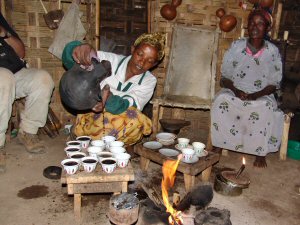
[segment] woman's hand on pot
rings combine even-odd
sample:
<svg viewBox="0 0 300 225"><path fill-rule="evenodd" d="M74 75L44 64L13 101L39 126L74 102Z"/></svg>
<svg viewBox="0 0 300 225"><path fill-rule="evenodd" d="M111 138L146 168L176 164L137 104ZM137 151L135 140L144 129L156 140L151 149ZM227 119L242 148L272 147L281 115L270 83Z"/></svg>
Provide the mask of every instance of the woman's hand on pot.
<svg viewBox="0 0 300 225"><path fill-rule="evenodd" d="M97 58L97 53L96 51L91 45L87 44L83 44L74 48L72 55L73 58L75 62L84 66L90 66L92 63L91 59L94 57L95 58Z"/></svg>

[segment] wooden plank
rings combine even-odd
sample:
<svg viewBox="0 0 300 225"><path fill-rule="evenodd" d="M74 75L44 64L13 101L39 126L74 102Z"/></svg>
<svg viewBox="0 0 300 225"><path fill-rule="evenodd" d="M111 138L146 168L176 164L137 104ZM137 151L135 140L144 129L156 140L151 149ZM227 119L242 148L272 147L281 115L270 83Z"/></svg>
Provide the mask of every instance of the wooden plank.
<svg viewBox="0 0 300 225"><path fill-rule="evenodd" d="M80 221L81 215L81 194L74 194L74 211L75 217L77 221Z"/></svg>
<svg viewBox="0 0 300 225"><path fill-rule="evenodd" d="M73 175L69 175L64 172L63 173L62 178L63 182L64 180L63 176L65 176L66 182L67 184L88 183L110 182L127 181L134 181L134 174L133 169L131 163L129 163L127 167L123 168L116 168L114 172L109 174L104 172L99 164L94 172L88 173L82 170Z"/></svg>
<svg viewBox="0 0 300 225"><path fill-rule="evenodd" d="M181 162L180 162L178 166L177 171L182 172L182 173L194 176L201 172L207 168L218 162L220 157L219 154L213 153L214 152L209 152L208 156L199 158L199 161L193 164L188 164ZM161 154L156 150L155 150L144 148L142 144L138 144L135 150L135 152L139 155L143 157L159 164L162 165L165 160L176 160L176 158L172 158L166 157L167 156Z"/></svg>
<svg viewBox="0 0 300 225"><path fill-rule="evenodd" d="M122 190L122 182L102 182L100 183L91 183L73 184L68 184L69 187L69 185L73 186L72 190L69 190L73 192L69 192L68 190L68 194L74 194L74 197L76 194L91 193L104 193L117 192L121 192ZM127 186L127 182L125 182L126 184Z"/></svg>

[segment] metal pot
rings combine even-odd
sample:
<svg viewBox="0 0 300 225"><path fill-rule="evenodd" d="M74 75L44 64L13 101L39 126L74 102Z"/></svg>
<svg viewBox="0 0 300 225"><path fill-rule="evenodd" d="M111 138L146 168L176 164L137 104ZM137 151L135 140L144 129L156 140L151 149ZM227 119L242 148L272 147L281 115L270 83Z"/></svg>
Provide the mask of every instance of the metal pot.
<svg viewBox="0 0 300 225"><path fill-rule="evenodd" d="M232 196L238 196L242 194L242 190L245 188L248 188L250 181L248 180L239 183L237 182L233 182L232 180L228 179L223 175L227 172L228 173L236 174L236 172L234 171L223 171L223 172L216 175L214 185L214 190L219 193L223 195Z"/></svg>

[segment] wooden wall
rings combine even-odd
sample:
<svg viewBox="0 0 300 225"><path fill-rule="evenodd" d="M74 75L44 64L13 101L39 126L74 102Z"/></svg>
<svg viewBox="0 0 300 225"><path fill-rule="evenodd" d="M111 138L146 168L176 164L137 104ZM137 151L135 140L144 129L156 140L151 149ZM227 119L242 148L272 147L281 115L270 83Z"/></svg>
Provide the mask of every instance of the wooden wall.
<svg viewBox="0 0 300 225"><path fill-rule="evenodd" d="M131 52L131 46L137 37L141 34L147 32L148 26L147 4L147 0L101 0L100 5L100 16L101 20L100 27L100 35L112 40L116 41L116 47L114 51L115 53L125 55L129 55Z"/></svg>

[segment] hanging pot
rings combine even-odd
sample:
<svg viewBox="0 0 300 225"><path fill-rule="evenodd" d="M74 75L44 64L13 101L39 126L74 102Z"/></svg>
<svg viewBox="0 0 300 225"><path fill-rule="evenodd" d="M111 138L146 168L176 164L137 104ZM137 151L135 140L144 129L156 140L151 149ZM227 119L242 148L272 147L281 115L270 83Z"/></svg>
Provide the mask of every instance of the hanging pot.
<svg viewBox="0 0 300 225"><path fill-rule="evenodd" d="M175 7L175 8L179 6L180 4L181 6L182 0L172 0L171 5Z"/></svg>
<svg viewBox="0 0 300 225"><path fill-rule="evenodd" d="M231 15L226 15L222 17L219 23L219 26L221 30L225 32L229 32L233 30L235 27L237 23L237 21L235 17Z"/></svg>
<svg viewBox="0 0 300 225"><path fill-rule="evenodd" d="M59 24L62 19L64 15L64 12L60 9L61 1L62 0L59 0L59 5L58 10L52 10L48 12L44 5L42 0L40 0L40 2L44 10L45 14L43 14L44 19L46 24L49 28L53 30L58 28Z"/></svg>
<svg viewBox="0 0 300 225"><path fill-rule="evenodd" d="M177 14L176 9L173 5L167 4L165 5L161 8L160 13L162 16L164 18L168 20L173 20L175 18Z"/></svg>
<svg viewBox="0 0 300 225"><path fill-rule="evenodd" d="M224 16L226 12L225 12L224 8L220 8L216 10L216 16L220 18L220 19Z"/></svg>
<svg viewBox="0 0 300 225"><path fill-rule="evenodd" d="M265 8L269 8L272 7L274 0L261 0L260 3L261 7Z"/></svg>

